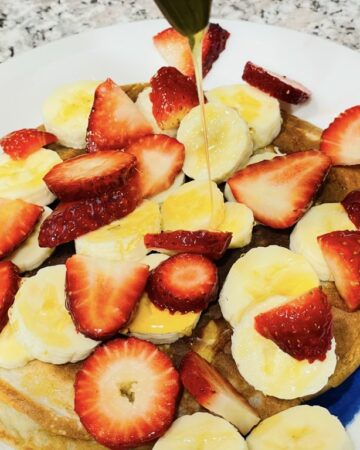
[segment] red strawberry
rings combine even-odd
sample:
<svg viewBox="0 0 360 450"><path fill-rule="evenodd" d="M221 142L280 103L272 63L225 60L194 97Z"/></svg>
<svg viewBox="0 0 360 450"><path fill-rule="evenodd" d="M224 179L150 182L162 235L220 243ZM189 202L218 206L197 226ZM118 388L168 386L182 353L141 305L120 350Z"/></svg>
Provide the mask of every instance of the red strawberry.
<svg viewBox="0 0 360 450"><path fill-rule="evenodd" d="M164 232L157 234L148 234L144 236L144 242L146 247L152 249L164 249L177 252L184 252L201 254L211 259L217 260L223 256L230 243L232 237L232 233L228 232L209 231L205 230L193 231L178 230L176 231Z"/></svg>
<svg viewBox="0 0 360 450"><path fill-rule="evenodd" d="M193 81L189 78L183 75L175 67L162 67L152 78L150 82L152 90L150 94L150 99L152 103L152 108L153 114L160 128L165 129L175 128L179 126L180 122L183 118L191 109L199 104L196 87Z"/></svg>
<svg viewBox="0 0 360 450"><path fill-rule="evenodd" d="M167 28L153 37L154 44L159 52L168 64L177 68L182 73L187 76L194 78L194 68L188 39L172 28ZM202 55L203 71L204 78L212 67L213 63L217 60L221 53L225 48L227 40L230 35L230 33L217 24L210 24L203 41Z"/></svg>
<svg viewBox="0 0 360 450"><path fill-rule="evenodd" d="M20 129L20 130L12 132L0 139L0 145L5 153L6 153L13 159L25 159L32 153L38 150L44 146L53 143L57 141L57 137L53 134L35 129Z"/></svg>
<svg viewBox="0 0 360 450"><path fill-rule="evenodd" d="M13 302L20 283L19 270L16 265L9 261L0 262L0 333L8 321L8 311Z"/></svg>
<svg viewBox="0 0 360 450"><path fill-rule="evenodd" d="M147 289L150 300L160 309L167 309L173 312L178 311L182 313L187 313L191 311L198 312L206 308L211 301L215 300L218 288L218 274L216 266L208 259L201 255L186 253L182 253L171 257L160 264L157 268L152 271L150 275Z"/></svg>
<svg viewBox="0 0 360 450"><path fill-rule="evenodd" d="M131 173L136 164L136 158L129 154L121 151L111 150L81 155L67 160L53 167L46 175L44 179L50 190L60 199L66 201L82 199L96 196L120 187L124 184Z"/></svg>
<svg viewBox="0 0 360 450"><path fill-rule="evenodd" d="M126 148L126 152L135 156L137 160L137 168L139 175L139 181L141 194L143 198L148 197L167 189L171 185L182 168L185 156L185 152L184 145L175 139L164 135L160 134L158 135L149 135L141 138Z"/></svg>
<svg viewBox="0 0 360 450"><path fill-rule="evenodd" d="M191 351L186 354L181 363L180 370L181 381L185 387L201 406L218 415L226 419L238 428L242 434L247 434L260 420L255 410L249 404L246 400L232 385L232 384L222 377L218 371L214 368L204 359L195 352Z"/></svg>
<svg viewBox="0 0 360 450"><path fill-rule="evenodd" d="M319 151L309 150L275 158L269 161L262 161L251 165L239 171L228 180L230 188L237 201L246 204L253 212L256 220L273 228L288 228L295 224L303 215L310 206L317 191L326 177L331 165L331 160Z"/></svg>
<svg viewBox="0 0 360 450"><path fill-rule="evenodd" d="M344 111L323 131L320 144L320 150L326 154L331 158L333 165L355 165L360 164L360 104Z"/></svg>
<svg viewBox="0 0 360 450"><path fill-rule="evenodd" d="M119 262L79 255L74 255L66 261L66 276L67 306L78 331L95 340L107 338L117 333L128 321L134 308L144 291L149 272L148 266L134 262Z"/></svg>
<svg viewBox="0 0 360 450"><path fill-rule="evenodd" d="M1 259L8 255L19 246L27 238L34 228L43 211L43 207L29 203L28 203L20 199L12 200L0 198L0 259Z"/></svg>
<svg viewBox="0 0 360 450"><path fill-rule="evenodd" d="M112 149L121 149L136 139L152 132L152 126L150 125L137 107L121 88L110 79L108 79L97 87L95 94L94 103L90 114L86 139L88 152Z"/></svg>
<svg viewBox="0 0 360 450"><path fill-rule="evenodd" d="M304 102L310 98L311 92L301 84L288 78L269 71L249 61L245 65L242 77L247 83L280 100L292 104L298 104Z"/></svg>
<svg viewBox="0 0 360 450"><path fill-rule="evenodd" d="M342 297L350 310L357 310L360 306L360 231L334 231L318 237L318 241L325 259L334 278L336 287Z"/></svg>
<svg viewBox="0 0 360 450"><path fill-rule="evenodd" d="M327 298L320 288L316 288L290 302L260 314L255 317L255 329L263 336L271 340L279 346L282 350L298 360L302 360L306 359L311 363L317 360L325 360L327 351L331 348L332 332L332 320L331 307L327 300Z"/></svg>
<svg viewBox="0 0 360 450"><path fill-rule="evenodd" d="M351 192L344 198L342 202L341 202L347 213L350 219L359 230L360 228L360 190L356 190Z"/></svg>
<svg viewBox="0 0 360 450"><path fill-rule="evenodd" d="M81 369L77 372L75 382L75 410L79 416L82 423L87 430L100 444L112 449L119 449L132 448L154 440L164 434L174 419L176 403L179 391L179 376L168 356L159 350L154 344L135 338L117 339L98 347L92 355L86 360Z"/></svg>

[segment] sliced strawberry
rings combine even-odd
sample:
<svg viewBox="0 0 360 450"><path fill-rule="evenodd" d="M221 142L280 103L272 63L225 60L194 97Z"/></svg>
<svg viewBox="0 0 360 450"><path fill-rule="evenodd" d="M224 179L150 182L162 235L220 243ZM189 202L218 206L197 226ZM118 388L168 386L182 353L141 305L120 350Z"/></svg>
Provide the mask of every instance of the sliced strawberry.
<svg viewBox="0 0 360 450"><path fill-rule="evenodd" d="M253 211L256 220L273 228L288 228L295 224L303 215L310 206L317 191L326 177L331 165L331 160L319 151L310 150L277 157L269 161L262 161L251 165L239 171L228 180L231 190L237 201L246 205Z"/></svg>
<svg viewBox="0 0 360 450"><path fill-rule="evenodd" d="M181 363L180 370L180 374L181 380L184 386L197 401L200 405L212 412L226 419L238 428L242 434L246 434L261 420L255 411L246 400L227 380L222 377L218 371L214 368L204 359L195 352L191 351L186 354Z"/></svg>
<svg viewBox="0 0 360 450"><path fill-rule="evenodd" d="M137 107L121 88L110 79L108 79L97 87L95 94L94 103L90 114L86 139L88 152L112 149L122 149L134 140L152 132L152 127Z"/></svg>
<svg viewBox="0 0 360 450"><path fill-rule="evenodd" d="M97 340L109 337L117 333L128 321L134 308L144 291L149 272L148 266L134 262L119 262L79 255L74 255L66 261L66 275L67 307L78 331L91 338Z"/></svg>
<svg viewBox="0 0 360 450"><path fill-rule="evenodd" d="M57 141L57 137L53 134L35 129L21 129L10 133L1 139L0 140L0 145L5 153L6 153L13 159L25 159L32 153L38 150L44 146L53 143Z"/></svg>
<svg viewBox="0 0 360 450"><path fill-rule="evenodd" d="M188 39L180 34L173 28L167 28L153 37L153 41L157 49L166 62L170 65L177 68L180 72L187 76L194 78L194 68ZM230 35L230 33L217 24L210 24L203 41L202 55L203 71L204 78L212 67L213 63L217 60L221 53L225 48L227 40Z"/></svg>
<svg viewBox="0 0 360 450"><path fill-rule="evenodd" d="M176 402L179 391L179 376L168 356L159 350L154 344L135 338L117 339L98 347L92 355L86 360L81 369L77 372L75 382L75 410L79 416L82 423L89 433L101 444L112 449L119 449L132 448L151 441L164 434L171 424L174 418Z"/></svg>
<svg viewBox="0 0 360 450"><path fill-rule="evenodd" d="M360 104L344 111L323 131L320 144L320 150L326 154L331 158L333 165L353 165L360 164Z"/></svg>
<svg viewBox="0 0 360 450"><path fill-rule="evenodd" d="M269 71L249 61L245 65L242 77L247 83L280 100L292 104L298 104L304 102L310 98L311 92L301 84L288 78Z"/></svg>
<svg viewBox="0 0 360 450"><path fill-rule="evenodd" d="M136 158L129 154L121 151L113 150L104 151L81 155L67 160L55 166L45 175L44 180L51 191L61 200L68 201L97 196L105 192L121 187L126 181L136 164Z"/></svg>
<svg viewBox="0 0 360 450"><path fill-rule="evenodd" d="M317 360L323 361L326 357L326 352L331 349L332 331L332 320L331 307L327 300L327 298L320 288L316 288L290 302L260 314L255 317L255 328L261 335L277 344L282 350L298 360L307 360L311 363Z"/></svg>
<svg viewBox="0 0 360 450"><path fill-rule="evenodd" d="M360 228L360 190L356 190L351 192L344 198L342 202L341 202L347 213L350 219L359 230Z"/></svg>
<svg viewBox="0 0 360 450"><path fill-rule="evenodd" d="M357 310L360 306L360 231L334 231L318 237L317 239L327 264L334 278L336 287L346 304L350 310Z"/></svg>
<svg viewBox="0 0 360 450"><path fill-rule="evenodd" d="M164 249L177 252L184 252L201 254L211 259L217 260L223 256L231 241L232 236L231 232L215 232L204 230L192 231L178 230L153 234L148 234L144 236L144 242L146 247L152 249Z"/></svg>
<svg viewBox="0 0 360 450"><path fill-rule="evenodd" d="M28 203L20 199L13 200L0 198L0 259L1 259L8 255L19 246L27 238L34 228L43 211L43 207L29 203Z"/></svg>
<svg viewBox="0 0 360 450"><path fill-rule="evenodd" d="M165 129L175 128L179 126L180 122L183 118L191 109L199 104L196 87L192 79L183 75L175 67L161 67L158 71L152 78L150 82L152 90L151 89L150 97L152 104L152 108L153 114L160 128Z"/></svg>
<svg viewBox="0 0 360 450"><path fill-rule="evenodd" d="M163 262L155 269L151 272L147 288L150 300L161 309L167 309L173 312L178 311L182 313L187 313L191 311L198 312L206 308L211 301L215 300L218 288L218 274L216 266L208 259L201 255L186 253L182 253L171 257Z"/></svg>
<svg viewBox="0 0 360 450"><path fill-rule="evenodd" d="M164 135L161 134L157 135L149 135L141 138L126 148L126 152L135 156L137 160L137 168L139 175L139 181L141 194L143 198L151 196L169 188L182 168L185 156L185 152L184 145L175 139Z"/></svg>
<svg viewBox="0 0 360 450"><path fill-rule="evenodd" d="M0 333L8 321L8 311L14 301L15 295L19 287L20 283L19 270L16 265L9 261L2 261L0 264Z"/></svg>

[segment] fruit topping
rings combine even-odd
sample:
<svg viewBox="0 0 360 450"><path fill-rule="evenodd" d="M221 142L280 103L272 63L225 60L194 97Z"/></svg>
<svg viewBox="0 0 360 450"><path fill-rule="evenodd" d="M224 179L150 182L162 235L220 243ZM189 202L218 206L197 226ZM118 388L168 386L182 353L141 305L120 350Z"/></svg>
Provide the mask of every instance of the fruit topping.
<svg viewBox="0 0 360 450"><path fill-rule="evenodd" d="M331 166L331 160L319 151L310 150L277 157L271 160L258 162L238 171L228 182L232 192L237 201L246 205L253 211L256 220L268 226L281 229L291 227L301 218L310 206L316 193L324 180Z"/></svg>
<svg viewBox="0 0 360 450"><path fill-rule="evenodd" d="M0 145L5 153L9 155L13 159L24 159L44 146L53 143L57 141L57 137L53 134L35 129L23 129L12 132L0 139Z"/></svg>
<svg viewBox="0 0 360 450"><path fill-rule="evenodd" d="M82 423L87 430L100 444L113 449L123 449L140 445L151 441L164 434L171 424L174 418L176 402L179 391L179 376L168 356L159 350L151 343L135 338L113 340L98 348L85 362L82 367L77 373L75 381L75 410L79 416Z"/></svg>
<svg viewBox="0 0 360 450"><path fill-rule="evenodd" d="M0 264L0 333L8 322L8 311L10 307L14 301L15 295L19 287L20 283L19 271L16 265L9 261L2 261Z"/></svg>
<svg viewBox="0 0 360 450"><path fill-rule="evenodd" d="M256 331L266 338L271 340L282 350L290 355L294 358L301 361L306 359L311 363L317 360L323 361L326 357L326 354L331 347L332 335L332 320L331 307L327 300L327 298L320 288L314 288L314 289L285 304L261 313L255 317L254 322Z"/></svg>
<svg viewBox="0 0 360 450"><path fill-rule="evenodd" d="M355 190L346 195L346 196L342 201L341 203L345 209L349 217L349 218L358 229L360 229L360 190Z"/></svg>

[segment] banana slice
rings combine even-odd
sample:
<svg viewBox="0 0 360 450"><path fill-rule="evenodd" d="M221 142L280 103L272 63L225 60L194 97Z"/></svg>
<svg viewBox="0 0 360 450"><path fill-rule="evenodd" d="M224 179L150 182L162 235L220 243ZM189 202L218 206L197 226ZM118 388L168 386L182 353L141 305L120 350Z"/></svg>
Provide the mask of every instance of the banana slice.
<svg viewBox="0 0 360 450"><path fill-rule="evenodd" d="M235 202L225 202L224 206L225 210L225 216L223 221L218 228L219 231L225 231L232 232L232 239L229 248L240 248L250 244L254 222L253 212L246 205Z"/></svg>
<svg viewBox="0 0 360 450"><path fill-rule="evenodd" d="M43 119L46 130L54 134L58 137L60 143L67 147L82 149L86 146L85 139L89 115L93 104L95 91L101 81L80 81L61 86L54 91L46 100L43 105Z"/></svg>
<svg viewBox="0 0 360 450"><path fill-rule="evenodd" d="M66 272L65 265L58 265L41 269L34 277L25 278L16 295L14 304L9 311L9 319L17 340L24 346L32 357L39 360L55 364L63 364L69 362L74 362L84 359L98 343L78 333L65 306L65 282Z"/></svg>
<svg viewBox="0 0 360 450"><path fill-rule="evenodd" d="M257 304L273 296L278 295L290 297L296 297L319 285L319 280L314 270L302 255L298 255L283 247L273 245L266 247L259 247L252 249L234 263L227 276L220 295L219 302L224 318L234 327L239 321L246 308Z"/></svg>
<svg viewBox="0 0 360 450"><path fill-rule="evenodd" d="M22 199L29 202L43 206L52 203L56 197L50 192L42 178L49 172L51 168L62 161L58 154L54 151L45 149L41 149L33 153L23 160L13 160L6 154L0 154L0 197L10 199Z"/></svg>
<svg viewBox="0 0 360 450"><path fill-rule="evenodd" d="M44 210L35 228L31 234L20 247L16 250L6 259L11 261L23 272L32 270L40 266L54 252L55 248L44 248L39 246L38 239L41 225L52 212L50 208L44 206Z"/></svg>
<svg viewBox="0 0 360 450"><path fill-rule="evenodd" d="M193 180L181 186L163 202L161 210L162 218L162 229L166 231L171 231L180 229L193 231L203 229L216 230L224 219L224 201L222 193L214 182L202 181ZM212 201L210 195L210 187L211 185Z"/></svg>
<svg viewBox="0 0 360 450"><path fill-rule="evenodd" d="M282 399L292 399L309 395L319 392L327 383L328 379L334 372L337 360L335 352L335 340L333 339L331 348L327 353L324 361L315 360L312 364L305 360L299 361L281 350L275 343L259 334L254 327L254 318L259 314L281 305L291 300L291 297L281 296L275 296L269 298L265 301L248 309L235 327L232 339L232 354L240 373L248 383L265 394Z"/></svg>
<svg viewBox="0 0 360 450"><path fill-rule="evenodd" d="M132 213L121 219L117 220L94 231L86 234L80 237L75 240L76 253L84 255L98 257L100 254L102 258L118 261L139 261L150 251L145 247L143 238L146 233L158 233L161 229L161 219L159 206L154 200L144 200Z"/></svg>
<svg viewBox="0 0 360 450"><path fill-rule="evenodd" d="M238 84L229 86L219 87L211 90L206 93L207 99L211 102L215 102L229 106L237 110L240 115L247 123L250 128L255 149L261 148L271 143L280 131L282 122L279 102L274 98L251 86Z"/></svg>
<svg viewBox="0 0 360 450"><path fill-rule="evenodd" d="M290 236L290 249L296 253L303 255L312 266L316 272L321 281L325 281L334 280L323 256L319 245L316 237L333 231L352 230L356 230L355 226L348 216L343 206L339 203L326 203L312 207L302 218L295 227Z"/></svg>
<svg viewBox="0 0 360 450"><path fill-rule="evenodd" d="M253 430L247 438L247 442L249 450L325 450L355 450L345 429L339 420L326 409L319 406L300 405L287 409L264 420Z"/></svg>
<svg viewBox="0 0 360 450"><path fill-rule="evenodd" d="M246 442L233 425L222 418L203 412L199 412L191 415L185 415L175 420L169 429L155 444L154 450L197 450L247 450Z"/></svg>
<svg viewBox="0 0 360 450"><path fill-rule="evenodd" d="M155 201L160 204L164 202L171 194L175 193L180 186L184 184L185 180L185 175L183 171L181 171L176 177L172 185L167 189L149 198L154 201Z"/></svg>
<svg viewBox="0 0 360 450"><path fill-rule="evenodd" d="M228 183L226 183L224 189L224 195L225 199L229 202L237 202L237 201L234 196Z"/></svg>
<svg viewBox="0 0 360 450"><path fill-rule="evenodd" d="M0 368L10 369L22 367L26 364L33 359L32 357L24 345L18 340L16 336L12 325L8 322L1 332L0 335Z"/></svg>
<svg viewBox="0 0 360 450"><path fill-rule="evenodd" d="M248 162L247 165L249 165L266 160L271 160L278 156L285 156L285 154L275 149L276 150L272 151L267 150L256 153L252 156L251 157Z"/></svg>
<svg viewBox="0 0 360 450"><path fill-rule="evenodd" d="M248 127L244 120L232 109L220 104L210 103L205 104L205 113L207 125L211 179L218 183L224 181L238 169L243 164L247 162L252 152L252 141ZM200 106L196 106L183 119L180 124L177 135L177 139L185 145L185 159L183 169L186 175L197 180L206 180L208 176Z"/></svg>

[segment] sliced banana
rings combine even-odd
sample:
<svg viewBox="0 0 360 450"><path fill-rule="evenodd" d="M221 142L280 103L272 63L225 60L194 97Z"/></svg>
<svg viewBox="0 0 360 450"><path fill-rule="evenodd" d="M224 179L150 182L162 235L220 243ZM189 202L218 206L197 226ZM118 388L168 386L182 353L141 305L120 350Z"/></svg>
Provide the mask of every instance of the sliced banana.
<svg viewBox="0 0 360 450"><path fill-rule="evenodd" d="M219 87L211 90L206 93L207 99L211 102L215 102L229 106L237 110L240 115L247 123L250 128L255 149L261 148L271 143L280 131L282 122L279 102L274 98L251 86L238 84L229 86Z"/></svg>
<svg viewBox="0 0 360 450"><path fill-rule="evenodd" d="M144 244L144 235L148 233L159 233L161 229L161 220L159 204L152 200L145 200L134 211L125 217L84 235L75 240L76 253L84 255L98 257L100 254L102 258L117 261L140 261L149 251Z"/></svg>
<svg viewBox="0 0 360 450"><path fill-rule="evenodd" d="M339 420L326 409L319 406L300 405L287 409L264 420L251 432L246 441L250 450L355 450L345 429Z"/></svg>
<svg viewBox="0 0 360 450"><path fill-rule="evenodd" d="M54 151L45 149L41 149L29 155L26 159L18 160L13 160L6 153L0 154L0 197L10 199L22 199L29 202L43 206L52 203L56 197L50 192L42 178L49 172L51 168L62 161L58 154Z"/></svg>
<svg viewBox="0 0 360 450"><path fill-rule="evenodd" d="M247 165L249 165L266 160L271 160L278 156L282 156L286 155L276 149L273 151L267 150L259 152L257 152L252 156L251 157L248 162Z"/></svg>
<svg viewBox="0 0 360 450"><path fill-rule="evenodd" d="M252 152L252 142L248 126L235 110L221 104L209 103L205 104L205 114L207 125L207 129L211 179L218 183L224 181L236 171L242 164L246 164ZM201 112L200 106L196 106L182 119L177 135L177 139L185 145L185 159L183 169L186 175L197 180L204 180L208 179L208 174L206 162L205 143L204 144Z"/></svg>
<svg viewBox="0 0 360 450"><path fill-rule="evenodd" d="M169 429L155 444L154 450L234 450L247 450L247 445L244 439L232 424L221 418L208 413L199 412L191 415L185 415L175 420Z"/></svg>
<svg viewBox="0 0 360 450"><path fill-rule="evenodd" d="M18 340L16 336L12 325L8 322L1 332L0 335L0 368L10 369L22 367L26 364L33 359L32 357L24 345Z"/></svg>
<svg viewBox="0 0 360 450"><path fill-rule="evenodd" d="M181 171L176 177L172 185L167 189L151 197L150 196L150 200L156 201L158 203L163 203L171 194L176 192L179 187L184 184L185 180L185 175L183 171Z"/></svg>
<svg viewBox="0 0 360 450"><path fill-rule="evenodd" d="M348 216L343 206L339 203L325 203L320 205L314 206L302 217L295 227L290 236L290 249L296 253L303 255L312 266L316 272L321 281L325 281L334 280L323 256L319 245L317 241L318 236L334 231L351 230L356 230L355 226Z"/></svg>
<svg viewBox="0 0 360 450"><path fill-rule="evenodd" d="M72 320L65 306L65 282L66 272L65 265L58 265L41 269L34 277L25 278L16 295L14 304L9 311L9 319L17 340L24 346L32 357L39 360L55 364L61 364L78 361L84 359L98 343L77 332Z"/></svg>
<svg viewBox="0 0 360 450"><path fill-rule="evenodd" d="M246 308L253 306L273 296L279 295L289 297L296 297L319 285L319 280L314 270L302 255L296 254L285 248L275 245L265 247L259 247L252 249L234 263L227 276L220 295L219 302L223 316L233 327L238 323Z"/></svg>
<svg viewBox="0 0 360 450"><path fill-rule="evenodd" d="M243 204L235 202L225 202L224 206L225 210L225 214L223 222L219 226L218 230L232 232L232 239L228 248L240 248L250 244L254 222L254 218L252 210Z"/></svg>
<svg viewBox="0 0 360 450"><path fill-rule="evenodd" d="M82 149L86 146L85 139L89 115L93 104L95 91L101 81L78 81L58 87L46 100L43 105L43 119L46 130L56 135L60 143L67 147Z"/></svg>
<svg viewBox="0 0 360 450"><path fill-rule="evenodd" d="M234 196L228 183L226 183L224 189L224 195L225 199L229 202L237 202L237 201Z"/></svg>

